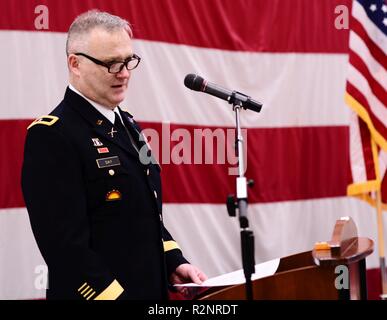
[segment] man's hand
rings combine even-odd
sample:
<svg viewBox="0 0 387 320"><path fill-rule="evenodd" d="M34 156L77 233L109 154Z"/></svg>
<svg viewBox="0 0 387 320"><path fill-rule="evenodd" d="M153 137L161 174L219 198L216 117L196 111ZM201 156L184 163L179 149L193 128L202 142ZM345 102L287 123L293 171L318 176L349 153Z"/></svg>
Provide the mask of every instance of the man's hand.
<svg viewBox="0 0 387 320"><path fill-rule="evenodd" d="M178 266L175 271L174 271L170 277L170 282L173 284L177 284L188 283L192 282L198 284L200 284L207 279L207 276L200 270L196 267L190 264L186 263Z"/></svg>

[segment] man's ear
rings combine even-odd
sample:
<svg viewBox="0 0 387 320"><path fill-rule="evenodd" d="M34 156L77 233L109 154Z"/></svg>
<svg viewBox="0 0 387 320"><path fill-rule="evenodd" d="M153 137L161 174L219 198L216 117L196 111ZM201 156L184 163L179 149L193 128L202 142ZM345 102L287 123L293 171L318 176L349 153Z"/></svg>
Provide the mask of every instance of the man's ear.
<svg viewBox="0 0 387 320"><path fill-rule="evenodd" d="M67 59L68 65L69 70L74 74L78 76L79 76L80 72L79 67L79 60L77 56L73 54L70 54Z"/></svg>

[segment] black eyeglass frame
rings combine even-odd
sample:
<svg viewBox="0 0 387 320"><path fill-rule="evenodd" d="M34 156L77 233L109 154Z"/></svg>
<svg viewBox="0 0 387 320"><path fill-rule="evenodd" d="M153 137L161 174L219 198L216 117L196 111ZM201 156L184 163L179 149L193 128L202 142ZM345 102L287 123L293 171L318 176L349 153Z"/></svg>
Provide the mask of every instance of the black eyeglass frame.
<svg viewBox="0 0 387 320"><path fill-rule="evenodd" d="M81 56L85 57L95 63L95 64L103 66L107 68L109 73L113 74L117 74L121 72L124 66L125 66L127 70L132 70L136 68L139 64L142 58L135 54L128 58L124 61L114 61L110 63L106 63L88 55L84 53L78 52L73 54L77 56ZM110 69L113 65L121 62L121 66L118 72L111 72ZM128 67L128 63L133 60L137 60L137 63L134 67L130 68Z"/></svg>

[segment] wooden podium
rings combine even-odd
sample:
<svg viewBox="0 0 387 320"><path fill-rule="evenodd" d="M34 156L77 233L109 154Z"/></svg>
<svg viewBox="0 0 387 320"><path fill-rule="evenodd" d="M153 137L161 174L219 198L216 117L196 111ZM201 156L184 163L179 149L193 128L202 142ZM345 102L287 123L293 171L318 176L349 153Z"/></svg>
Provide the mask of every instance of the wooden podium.
<svg viewBox="0 0 387 320"><path fill-rule="evenodd" d="M253 281L253 300L299 300L332 300L367 299L366 276L366 264L365 259L373 250L373 243L371 239L358 237L356 225L351 218L342 217L335 224L331 240L327 242L317 243L313 250L281 258L277 270L273 275ZM199 300L245 300L245 284L221 288L209 288L195 298Z"/></svg>

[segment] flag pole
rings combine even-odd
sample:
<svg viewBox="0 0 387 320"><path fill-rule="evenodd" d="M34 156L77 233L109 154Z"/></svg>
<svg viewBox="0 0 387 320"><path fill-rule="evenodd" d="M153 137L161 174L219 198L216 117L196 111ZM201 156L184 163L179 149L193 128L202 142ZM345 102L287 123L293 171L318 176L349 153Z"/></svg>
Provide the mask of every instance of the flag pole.
<svg viewBox="0 0 387 320"><path fill-rule="evenodd" d="M381 192L381 188L377 188L379 189L376 192L376 202L378 233L378 245L379 255L380 267L382 286L382 292L381 296L380 296L382 300L387 300L387 275L385 263L384 246L383 223L382 209Z"/></svg>

